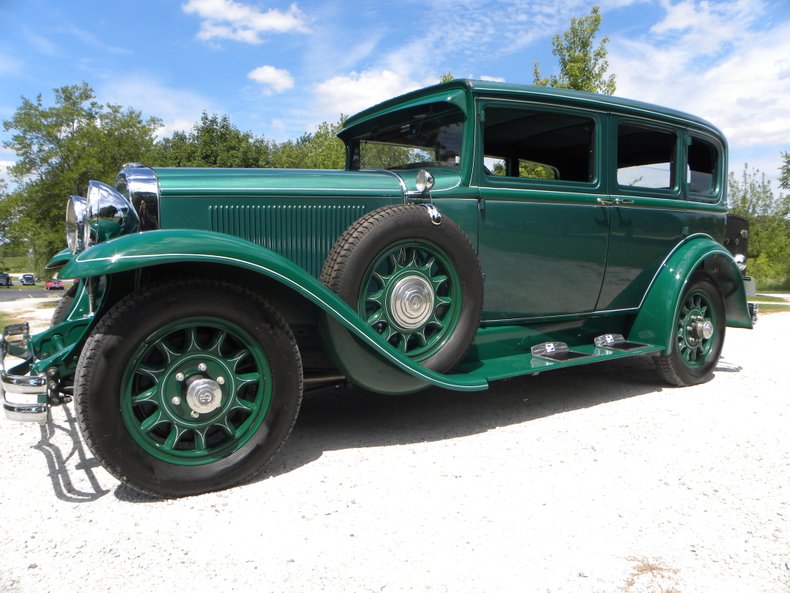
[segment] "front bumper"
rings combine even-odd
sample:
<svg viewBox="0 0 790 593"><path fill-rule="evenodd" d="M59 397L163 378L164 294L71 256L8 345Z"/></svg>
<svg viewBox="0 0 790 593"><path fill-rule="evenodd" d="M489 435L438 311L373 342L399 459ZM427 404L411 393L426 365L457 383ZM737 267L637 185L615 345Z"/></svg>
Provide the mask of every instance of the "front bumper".
<svg viewBox="0 0 790 593"><path fill-rule="evenodd" d="M0 341L0 390L6 415L10 419L15 421L45 423L49 420L49 411L48 382L45 374L29 374L33 356L28 323L5 326ZM16 357L22 361L6 370L6 356Z"/></svg>

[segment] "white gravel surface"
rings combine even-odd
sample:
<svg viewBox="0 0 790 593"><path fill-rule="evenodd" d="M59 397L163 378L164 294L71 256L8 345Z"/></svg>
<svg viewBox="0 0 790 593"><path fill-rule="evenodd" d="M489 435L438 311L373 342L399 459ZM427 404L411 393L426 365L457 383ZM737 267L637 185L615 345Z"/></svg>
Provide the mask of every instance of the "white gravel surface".
<svg viewBox="0 0 790 593"><path fill-rule="evenodd" d="M4 454L0 476L1 538L0 590L6 592L201 591L342 592L646 592L787 593L790 589L790 365L787 360L790 312L763 316L755 331L729 330L722 361L712 382L686 390L663 387L642 359L595 365L495 384L489 392L462 395L434 390L413 396L391 398L355 392L308 399L293 434L265 479L227 491L173 501L150 500L119 484L101 469L80 442L71 408L57 409L49 427L0 422Z"/></svg>

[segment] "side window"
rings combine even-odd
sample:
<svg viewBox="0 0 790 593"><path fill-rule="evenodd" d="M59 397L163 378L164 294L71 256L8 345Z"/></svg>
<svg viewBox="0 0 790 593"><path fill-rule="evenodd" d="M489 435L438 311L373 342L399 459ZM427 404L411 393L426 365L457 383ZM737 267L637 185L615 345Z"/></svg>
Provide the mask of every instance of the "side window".
<svg viewBox="0 0 790 593"><path fill-rule="evenodd" d="M677 137L674 133L657 129L630 124L621 123L618 127L617 148L617 181L619 186L652 189L673 189L676 185L674 171Z"/></svg>
<svg viewBox="0 0 790 593"><path fill-rule="evenodd" d="M719 164L719 152L715 145L703 139L692 137L691 143L688 148L688 162L687 179L690 193L710 195L716 191L716 181Z"/></svg>
<svg viewBox="0 0 790 593"><path fill-rule="evenodd" d="M507 107L491 106L485 110L484 137L484 167L487 175L529 179L583 182L591 182L595 178L593 142L595 123L593 118L565 113Z"/></svg>

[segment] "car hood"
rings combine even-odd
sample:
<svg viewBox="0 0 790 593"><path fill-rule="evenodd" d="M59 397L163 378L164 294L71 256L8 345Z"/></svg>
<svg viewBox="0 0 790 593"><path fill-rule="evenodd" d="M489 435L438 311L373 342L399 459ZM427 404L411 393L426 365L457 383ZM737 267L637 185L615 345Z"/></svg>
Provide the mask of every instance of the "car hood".
<svg viewBox="0 0 790 593"><path fill-rule="evenodd" d="M157 168L153 170L157 178L160 197L177 196L216 196L221 195L278 196L345 195L403 197L406 191L415 191L416 169L393 172L385 170L346 171L336 170L264 169L163 168ZM436 182L435 191L456 187L460 181L459 173L451 169L432 169Z"/></svg>

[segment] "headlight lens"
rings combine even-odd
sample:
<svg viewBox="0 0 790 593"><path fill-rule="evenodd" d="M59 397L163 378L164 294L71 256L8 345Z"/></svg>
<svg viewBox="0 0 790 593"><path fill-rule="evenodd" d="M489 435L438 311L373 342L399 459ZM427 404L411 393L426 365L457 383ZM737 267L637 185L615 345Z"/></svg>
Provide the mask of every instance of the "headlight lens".
<svg viewBox="0 0 790 593"><path fill-rule="evenodd" d="M84 247L84 233L85 219L87 211L87 204L86 199L80 196L73 196L68 200L66 215L66 237L69 250L74 254L80 252Z"/></svg>
<svg viewBox="0 0 790 593"><path fill-rule="evenodd" d="M97 181L90 181L87 194L87 209L86 224L84 224L84 247L87 248L95 244L112 239L119 236L135 232L139 229L139 217L127 200L111 186Z"/></svg>

